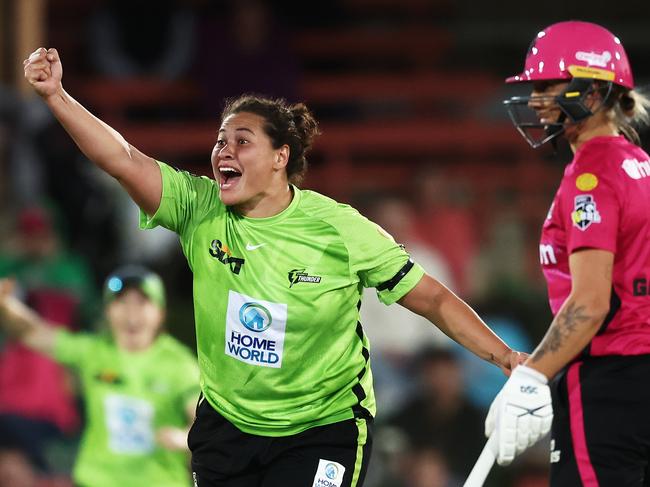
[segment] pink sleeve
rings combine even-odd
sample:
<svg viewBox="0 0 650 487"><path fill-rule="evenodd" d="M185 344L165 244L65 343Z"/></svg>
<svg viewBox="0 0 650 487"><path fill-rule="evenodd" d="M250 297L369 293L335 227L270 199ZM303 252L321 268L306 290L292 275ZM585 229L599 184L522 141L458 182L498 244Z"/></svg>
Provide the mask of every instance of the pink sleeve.
<svg viewBox="0 0 650 487"><path fill-rule="evenodd" d="M617 238L619 222L619 214L621 205L615 181L608 173L600 168L595 168L590 172L579 172L565 177L562 183L562 216L566 230L567 242L567 250L569 254L579 249L588 248L607 250L615 253L617 249Z"/></svg>

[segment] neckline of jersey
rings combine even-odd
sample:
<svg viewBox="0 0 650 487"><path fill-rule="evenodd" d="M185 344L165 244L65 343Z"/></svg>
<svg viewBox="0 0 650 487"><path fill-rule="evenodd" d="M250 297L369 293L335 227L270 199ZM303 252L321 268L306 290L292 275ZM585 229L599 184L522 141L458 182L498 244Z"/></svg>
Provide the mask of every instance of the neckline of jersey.
<svg viewBox="0 0 650 487"><path fill-rule="evenodd" d="M605 142L608 140L615 141L619 141L622 137L624 140L625 136L618 134L620 135L600 135L592 138L584 142L576 152L574 158L576 157L587 148L587 147L599 142Z"/></svg>
<svg viewBox="0 0 650 487"><path fill-rule="evenodd" d="M146 361L150 360L151 356L155 354L160 347L162 343L166 340L165 336L166 336L165 332L161 332L158 336L156 336L151 344L146 348L142 350L132 351L118 346L114 340L114 346L118 351L120 355L134 361Z"/></svg>
<svg viewBox="0 0 650 487"><path fill-rule="evenodd" d="M258 226L263 226L275 224L286 219L297 209L302 197L302 193L300 189L294 185L290 185L293 192L293 197L288 207L283 210L278 214L267 217L249 217L235 213L242 221L249 225Z"/></svg>

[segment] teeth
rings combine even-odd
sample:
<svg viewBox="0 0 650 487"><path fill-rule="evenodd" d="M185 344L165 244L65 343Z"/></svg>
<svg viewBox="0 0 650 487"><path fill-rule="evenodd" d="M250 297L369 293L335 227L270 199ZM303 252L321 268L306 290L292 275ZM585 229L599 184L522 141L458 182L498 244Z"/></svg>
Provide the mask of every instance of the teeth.
<svg viewBox="0 0 650 487"><path fill-rule="evenodd" d="M235 173L240 172L235 169L231 167L222 167L218 169L221 173L230 172Z"/></svg>

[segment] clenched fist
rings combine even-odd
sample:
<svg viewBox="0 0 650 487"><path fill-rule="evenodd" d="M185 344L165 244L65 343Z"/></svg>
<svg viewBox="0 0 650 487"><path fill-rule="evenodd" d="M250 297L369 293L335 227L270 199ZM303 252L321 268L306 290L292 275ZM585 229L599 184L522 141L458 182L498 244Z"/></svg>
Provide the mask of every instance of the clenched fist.
<svg viewBox="0 0 650 487"><path fill-rule="evenodd" d="M46 49L42 47L32 53L29 58L23 61L25 77L37 94L46 99L62 91L62 86L61 82L63 73L62 64L57 51L55 48Z"/></svg>

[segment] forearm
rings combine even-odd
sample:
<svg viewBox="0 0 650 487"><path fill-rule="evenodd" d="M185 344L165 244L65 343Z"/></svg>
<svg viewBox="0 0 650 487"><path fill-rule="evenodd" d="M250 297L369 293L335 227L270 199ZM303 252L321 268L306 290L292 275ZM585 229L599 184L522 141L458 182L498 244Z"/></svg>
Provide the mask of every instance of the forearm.
<svg viewBox="0 0 650 487"><path fill-rule="evenodd" d="M104 171L116 178L129 193L137 205L148 214L153 215L159 206L162 193L162 174L156 162L133 147L116 131L86 110L83 106L66 93L62 86L63 67L56 49L37 48L24 62L25 77L39 96L43 98L54 115L86 156Z"/></svg>
<svg viewBox="0 0 650 487"><path fill-rule="evenodd" d="M480 318L467 304L446 288L441 287L428 309L425 316L451 338L483 359L504 367L509 368L510 364L508 358L511 350Z"/></svg>
<svg viewBox="0 0 650 487"><path fill-rule="evenodd" d="M570 296L556 315L543 339L525 364L542 373L550 379L554 376L568 363L587 346L602 324L607 314L608 310L597 304L586 299L581 299Z"/></svg>
<svg viewBox="0 0 650 487"><path fill-rule="evenodd" d="M187 403L185 407L188 423L184 428L182 427L166 426L159 429L156 434L158 443L165 448L172 451L189 451L187 440L191 426L194 420L195 414L195 402L193 399Z"/></svg>
<svg viewBox="0 0 650 487"><path fill-rule="evenodd" d="M145 156L127 142L124 137L111 127L93 115L63 89L62 89L45 99L49 108L83 153L100 168L116 178L121 179L127 176L133 169L132 165L141 163Z"/></svg>
<svg viewBox="0 0 650 487"><path fill-rule="evenodd" d="M162 427L157 432L157 440L159 445L170 451L189 451L187 440L190 427L185 428L175 427Z"/></svg>
<svg viewBox="0 0 650 487"><path fill-rule="evenodd" d="M51 353L54 345L54 330L45 323L40 316L26 306L22 302L12 297L4 299L0 305L0 325L9 336L19 341L29 347L44 353Z"/></svg>
<svg viewBox="0 0 650 487"><path fill-rule="evenodd" d="M0 323L4 331L11 337L19 340L33 329L42 325L42 321L40 317L17 299L11 297L5 299L0 306Z"/></svg>

